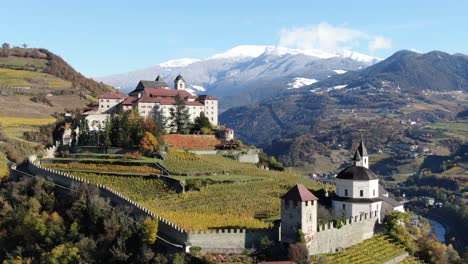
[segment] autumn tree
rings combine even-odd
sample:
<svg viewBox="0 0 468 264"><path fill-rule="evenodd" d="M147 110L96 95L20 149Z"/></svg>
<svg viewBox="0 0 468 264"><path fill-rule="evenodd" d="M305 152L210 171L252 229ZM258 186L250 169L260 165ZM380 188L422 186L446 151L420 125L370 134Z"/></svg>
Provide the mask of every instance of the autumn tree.
<svg viewBox="0 0 468 264"><path fill-rule="evenodd" d="M172 131L177 133L178 134L187 134L190 126L190 117L189 110L186 106L184 99L178 94L174 97L175 101L175 105L170 110L170 116L168 120L167 119L168 124L167 125L171 130Z"/></svg>
<svg viewBox="0 0 468 264"><path fill-rule="evenodd" d="M144 136L141 140L140 144L140 148L145 155L151 155L159 148L159 144L156 138L149 132L145 132Z"/></svg>
<svg viewBox="0 0 468 264"><path fill-rule="evenodd" d="M148 244L153 244L155 243L157 238L158 224L157 220L154 220L150 218L146 218L143 223L142 227L143 237L143 241Z"/></svg>

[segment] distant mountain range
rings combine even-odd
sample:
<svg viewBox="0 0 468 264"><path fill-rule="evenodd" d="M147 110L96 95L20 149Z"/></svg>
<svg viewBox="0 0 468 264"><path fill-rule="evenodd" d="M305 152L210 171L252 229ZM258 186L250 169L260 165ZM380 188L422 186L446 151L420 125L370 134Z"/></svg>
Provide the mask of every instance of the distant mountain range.
<svg viewBox="0 0 468 264"><path fill-rule="evenodd" d="M213 55L205 59L193 59L187 58L171 60L151 67L126 73L94 78L95 79L121 89L122 92L127 92L133 89L140 80L150 80L159 75L169 83L180 73L184 76L190 86L190 92L197 93L207 93L219 97L221 108L226 109L230 107L253 103L288 90L298 88L349 71L362 69L381 60L377 58L351 51L344 51L335 54L317 50L301 50L270 46L253 46L245 45L235 47L223 53Z"/></svg>
<svg viewBox="0 0 468 264"><path fill-rule="evenodd" d="M300 156L304 153L313 153L318 149L326 149L323 143L330 140L331 135L335 135L341 130L339 138L346 138L350 132L356 133L360 126L369 126L369 121L379 117L396 124L402 120L410 118L417 120L432 122L439 119L453 119L458 112L468 108L464 93L468 92L468 57L460 54L451 55L443 52L435 51L424 54L408 51L399 51L385 60L366 68L335 75L296 89L291 89L281 95L263 100L256 104L231 108L220 115L220 122L234 129L237 135L245 143L262 147L290 165L305 164L311 157ZM376 138L373 146L385 145L384 139ZM332 127L336 128L320 136L320 133ZM355 123L355 128L349 128L350 123ZM341 144L349 144L352 142L341 142ZM365 131L374 128L370 126Z"/></svg>
<svg viewBox="0 0 468 264"><path fill-rule="evenodd" d="M397 52L385 60L362 70L347 72L310 85L311 86L303 87L317 93L339 89L344 89L344 91L353 91L367 89L395 89L407 92L442 91L454 91L459 90L464 91L468 91L468 56L461 54L456 54L452 55L439 51L434 51L423 54L405 50Z"/></svg>

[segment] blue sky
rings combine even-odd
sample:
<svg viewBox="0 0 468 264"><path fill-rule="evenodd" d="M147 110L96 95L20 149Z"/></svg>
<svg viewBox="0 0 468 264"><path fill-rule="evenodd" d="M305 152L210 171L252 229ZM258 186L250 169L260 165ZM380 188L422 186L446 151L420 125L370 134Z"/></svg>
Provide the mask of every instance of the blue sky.
<svg viewBox="0 0 468 264"><path fill-rule="evenodd" d="M32 1L5 1L1 5L0 41L18 45L25 43L32 47L44 47L61 56L79 71L88 76L99 76L124 72L157 64L166 60L184 57L203 58L224 51L237 45L283 45L293 48L349 49L383 58L400 49L412 49L423 52L438 50L454 53L458 52L468 54L468 40L466 14L468 10L468 2L464 1L314 1L246 1L242 0L230 1L144 1L140 0L124 1L114 0L50 1L46 0Z"/></svg>

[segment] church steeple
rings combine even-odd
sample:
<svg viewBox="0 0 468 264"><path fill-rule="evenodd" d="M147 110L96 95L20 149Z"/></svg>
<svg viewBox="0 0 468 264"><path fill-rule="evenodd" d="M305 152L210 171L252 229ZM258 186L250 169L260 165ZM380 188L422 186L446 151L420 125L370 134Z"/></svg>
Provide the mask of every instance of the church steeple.
<svg viewBox="0 0 468 264"><path fill-rule="evenodd" d="M362 138L361 141L356 152L357 153L358 153L361 159L361 166L367 168L368 170L369 166L369 159L367 149L364 144L364 140Z"/></svg>
<svg viewBox="0 0 468 264"><path fill-rule="evenodd" d="M352 160L353 161L353 165L356 166L361 166L361 167L363 166L362 161L361 154L360 156L359 150L356 150L354 156Z"/></svg>

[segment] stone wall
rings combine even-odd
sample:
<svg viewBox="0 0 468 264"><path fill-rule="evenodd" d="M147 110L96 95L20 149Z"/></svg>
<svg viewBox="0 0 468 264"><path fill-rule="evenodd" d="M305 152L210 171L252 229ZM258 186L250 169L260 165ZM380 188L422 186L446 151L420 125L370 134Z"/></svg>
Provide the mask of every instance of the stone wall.
<svg viewBox="0 0 468 264"><path fill-rule="evenodd" d="M269 238L270 240L277 241L279 240L279 228L266 229L252 229L248 230L244 229L226 229L212 230L197 232L188 232L188 242L193 246L201 247L204 252L241 252L247 249L259 247L261 239L265 237Z"/></svg>
<svg viewBox="0 0 468 264"><path fill-rule="evenodd" d="M118 192L104 185L92 183L87 180L42 166L36 155L29 156L28 170L34 175L43 177L57 184L71 189L81 184L86 184L98 186L101 196L110 200L112 204L120 206L125 206L129 208L131 213L135 218L140 219L147 217L158 219L158 237L175 247L183 248L187 245L200 247L206 252L240 252L247 248L256 248L260 245L260 241L263 237L267 237L277 242L279 238L279 228L252 230L228 229L212 230L196 232L189 232L152 212ZM50 157L54 149L47 149L37 155ZM12 171L16 170L16 166L12 166Z"/></svg>
<svg viewBox="0 0 468 264"><path fill-rule="evenodd" d="M376 226L378 223L379 215L377 210L373 212L364 214L360 216L357 216L346 219L345 224L339 229L334 226L332 221L325 225L318 226L316 235L312 243L311 254L330 253L334 252L339 249L343 249L367 239L371 238L374 235Z"/></svg>
<svg viewBox="0 0 468 264"><path fill-rule="evenodd" d="M54 183L71 189L77 186L77 184L85 184L97 186L100 192L100 196L109 200L114 205L127 207L130 209L130 213L137 219L142 219L146 217L150 217L158 219L158 236L162 236L165 240L174 246L182 247L187 240L187 234L184 229L157 215L120 193L104 185L93 183L81 178L48 168L41 166L36 154L29 157L28 168L30 172L34 175L43 177L50 181L54 182ZM44 156L54 151L51 149L45 149L40 155Z"/></svg>

